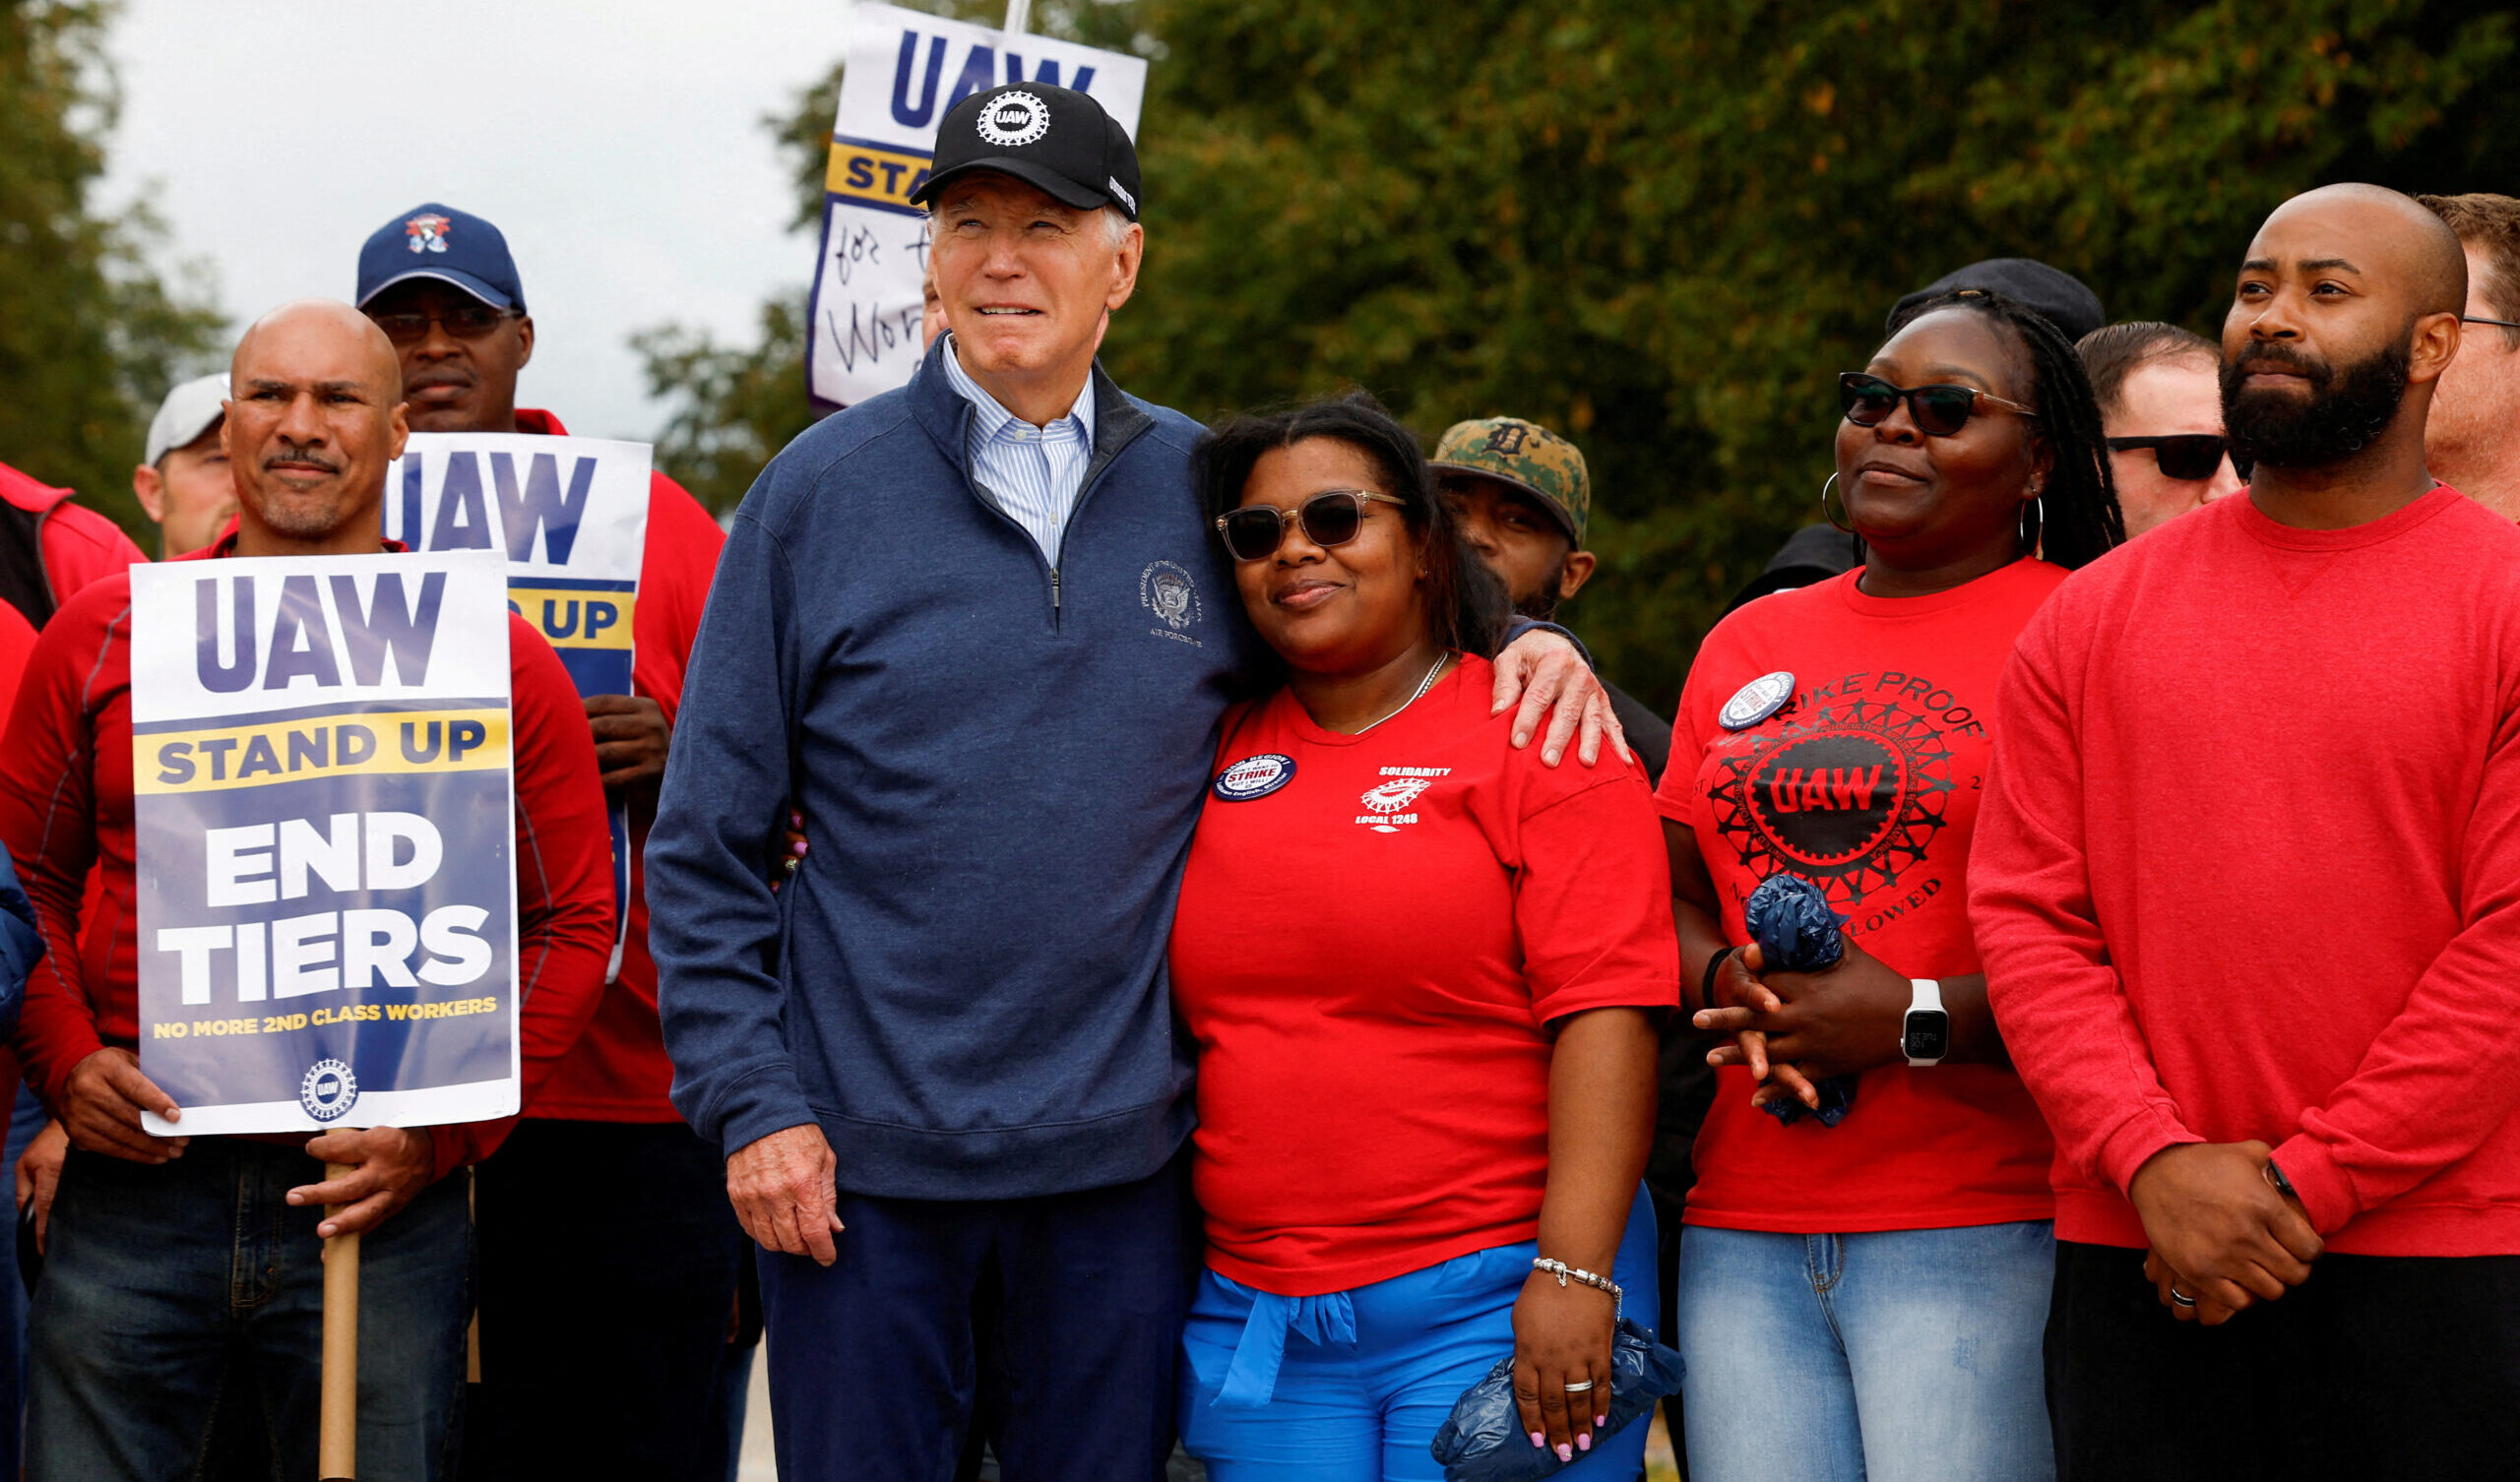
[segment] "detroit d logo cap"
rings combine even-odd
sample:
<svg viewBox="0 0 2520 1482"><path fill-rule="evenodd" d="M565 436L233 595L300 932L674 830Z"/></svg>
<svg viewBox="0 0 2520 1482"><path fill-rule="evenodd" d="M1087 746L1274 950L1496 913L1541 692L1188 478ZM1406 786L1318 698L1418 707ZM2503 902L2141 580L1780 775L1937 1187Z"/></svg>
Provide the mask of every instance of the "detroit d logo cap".
<svg viewBox="0 0 2520 1482"><path fill-rule="evenodd" d="M1079 211L1114 206L1133 221L1139 215L1140 174L1134 147L1127 134L1089 94L1041 83L1025 83L975 93L950 109L939 125L930 175L909 195L913 204L931 205L946 183L976 171L997 171L1025 181Z"/></svg>

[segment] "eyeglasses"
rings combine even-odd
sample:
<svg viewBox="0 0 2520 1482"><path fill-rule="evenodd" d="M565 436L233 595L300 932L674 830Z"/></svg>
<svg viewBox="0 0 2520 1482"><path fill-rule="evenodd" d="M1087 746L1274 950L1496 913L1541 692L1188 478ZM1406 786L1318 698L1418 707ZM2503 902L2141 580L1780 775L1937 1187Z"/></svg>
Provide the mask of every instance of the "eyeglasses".
<svg viewBox="0 0 2520 1482"><path fill-rule="evenodd" d="M394 312L368 315L397 346L414 344L426 338L433 323L442 327L450 337L461 340L475 340L487 335L502 321L512 316L513 311L496 308L484 303L471 302L452 306L436 314L421 312Z"/></svg>
<svg viewBox="0 0 2520 1482"><path fill-rule="evenodd" d="M2106 439L2107 447L2113 452L2151 450L2163 476L2181 481L2200 481L2212 478L2219 470L2228 450L2227 440L2219 435L2194 434L2135 437L2113 437ZM2235 460L2236 470L2245 479L2248 471Z"/></svg>
<svg viewBox="0 0 2520 1482"><path fill-rule="evenodd" d="M2513 329L2520 329L2520 322L2508 321L2489 317L2462 315L2462 323L2483 325Z"/></svg>
<svg viewBox="0 0 2520 1482"><path fill-rule="evenodd" d="M2038 414L2031 408L1977 389L1956 385L1935 385L1904 389L1869 373L1846 372L1839 377L1840 400L1846 419L1858 426L1874 427L1889 419L1903 399L1918 429L1930 436L1945 437L1957 434L1973 415L1981 401L2032 418Z"/></svg>
<svg viewBox="0 0 2520 1482"><path fill-rule="evenodd" d="M1266 505L1241 507L1218 517L1215 523L1230 555L1245 562L1269 559L1281 548L1287 527L1299 522L1308 542L1327 549L1353 541L1360 530L1367 501L1406 507L1406 501L1393 496L1363 490L1333 490L1309 496L1293 511Z"/></svg>

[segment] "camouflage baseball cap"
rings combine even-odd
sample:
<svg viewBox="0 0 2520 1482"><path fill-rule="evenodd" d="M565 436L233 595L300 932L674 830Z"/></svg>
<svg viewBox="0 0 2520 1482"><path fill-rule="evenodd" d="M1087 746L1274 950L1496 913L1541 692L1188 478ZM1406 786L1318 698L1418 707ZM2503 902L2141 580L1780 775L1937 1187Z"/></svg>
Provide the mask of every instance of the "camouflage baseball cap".
<svg viewBox="0 0 2520 1482"><path fill-rule="evenodd" d="M1557 518L1578 549L1583 545L1590 505L1589 477L1584 457L1574 445L1541 425L1517 418L1501 417L1458 422L1445 431L1430 462L1436 472L1456 471L1495 478L1530 494Z"/></svg>

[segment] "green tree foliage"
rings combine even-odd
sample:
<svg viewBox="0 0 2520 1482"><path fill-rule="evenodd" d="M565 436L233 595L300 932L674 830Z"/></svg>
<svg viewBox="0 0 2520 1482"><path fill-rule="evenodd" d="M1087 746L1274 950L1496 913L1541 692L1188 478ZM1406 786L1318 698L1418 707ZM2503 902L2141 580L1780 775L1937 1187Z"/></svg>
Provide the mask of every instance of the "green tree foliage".
<svg viewBox="0 0 2520 1482"><path fill-rule="evenodd" d="M1124 386L1197 415L1362 384L1429 433L1458 417L1514 412L1557 425L1588 452L1597 487L1594 538L1606 567L1567 614L1619 682L1668 709L1698 638L1789 530L1815 519L1835 419L1833 375L1867 359L1894 299L1957 266L1987 256L2036 256L2085 278L2116 318L2168 318L2213 333L2240 248L2270 207L2309 185L2351 177L2414 190L2520 190L2520 93L2511 89L2520 7L2424 0L2214 0L2208 4L1893 0L1837 9L1723 0L1620 1L1394 0L1363 8L1315 0L1134 0L1068 12L1064 26L1141 39L1155 57L1144 130L1150 249L1139 295L1113 325L1104 355ZM795 340L745 366L764 385L802 377ZM789 137L817 141L832 112L821 96ZM728 425L704 399L685 408L692 429ZM766 453L803 422L757 425ZM799 183L818 189L818 151Z"/></svg>
<svg viewBox="0 0 2520 1482"><path fill-rule="evenodd" d="M117 101L99 45L112 6L60 0L0 0L0 459L46 482L77 488L83 501L112 516L137 537L149 529L129 487L148 422L168 386L211 367L222 340L223 322L197 281L166 282L148 262L163 233L144 208L102 215L93 201Z"/></svg>

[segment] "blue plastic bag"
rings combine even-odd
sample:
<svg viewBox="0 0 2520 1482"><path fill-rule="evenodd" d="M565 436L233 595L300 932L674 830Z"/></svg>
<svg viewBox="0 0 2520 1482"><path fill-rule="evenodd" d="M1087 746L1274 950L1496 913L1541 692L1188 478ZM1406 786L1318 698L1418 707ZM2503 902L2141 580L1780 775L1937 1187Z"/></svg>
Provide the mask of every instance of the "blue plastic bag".
<svg viewBox="0 0 2520 1482"><path fill-rule="evenodd" d="M1447 1482L1521 1482L1549 1477L1573 1462L1560 1462L1552 1451L1532 1446L1513 1394L1513 1357L1509 1352L1479 1382L1463 1393L1431 1444L1432 1454L1446 1469ZM1647 1416L1657 1401L1679 1390L1685 1369L1680 1356L1631 1320L1619 1320L1613 1337L1611 1403L1607 1427L1595 1430L1596 1442Z"/></svg>
<svg viewBox="0 0 2520 1482"><path fill-rule="evenodd" d="M1744 908L1745 925L1761 950L1766 969L1800 973L1819 972L1835 965L1844 956L1843 918L1830 907L1820 887L1790 873L1770 877L1754 890ZM1789 1126L1809 1114L1825 1128L1834 1128L1844 1119L1854 1102L1858 1079L1849 1076L1826 1078L1815 1084L1820 1104L1815 1113L1791 1097L1770 1101L1762 1108Z"/></svg>

